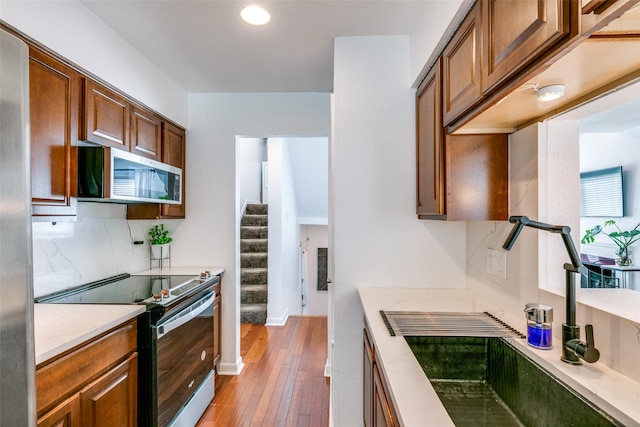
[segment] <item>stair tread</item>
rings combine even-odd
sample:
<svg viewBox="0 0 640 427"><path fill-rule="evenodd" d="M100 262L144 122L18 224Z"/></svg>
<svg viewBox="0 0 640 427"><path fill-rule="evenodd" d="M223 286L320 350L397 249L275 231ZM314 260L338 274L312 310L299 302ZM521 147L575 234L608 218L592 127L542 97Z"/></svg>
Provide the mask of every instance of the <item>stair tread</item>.
<svg viewBox="0 0 640 427"><path fill-rule="evenodd" d="M241 306L241 312L254 311L261 311L266 309L267 305L266 303L254 303L252 304L245 304Z"/></svg>
<svg viewBox="0 0 640 427"><path fill-rule="evenodd" d="M268 285L266 284L242 284L241 287L243 289L263 289L268 288Z"/></svg>

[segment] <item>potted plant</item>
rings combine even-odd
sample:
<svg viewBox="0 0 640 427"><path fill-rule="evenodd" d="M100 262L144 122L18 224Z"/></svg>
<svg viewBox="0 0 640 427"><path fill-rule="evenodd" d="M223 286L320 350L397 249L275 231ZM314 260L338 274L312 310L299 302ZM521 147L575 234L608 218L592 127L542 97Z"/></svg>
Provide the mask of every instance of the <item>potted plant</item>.
<svg viewBox="0 0 640 427"><path fill-rule="evenodd" d="M622 231L613 219L605 221L603 226L598 225L595 227L586 231L581 241L584 244L594 243L595 236L602 233L612 239L614 243L619 247L616 253L619 258L616 259L616 263L621 266L629 266L632 262L630 255L629 247L634 243L640 239L640 230L638 230L640 223L631 230L626 231ZM617 229L609 233L605 232L604 227L613 226Z"/></svg>
<svg viewBox="0 0 640 427"><path fill-rule="evenodd" d="M151 250L154 258L157 259L165 258L169 251L165 251L168 247L170 242L172 241L172 237L169 236L169 231L165 229L164 224L157 224L150 228L148 233L149 237L149 242L151 246Z"/></svg>

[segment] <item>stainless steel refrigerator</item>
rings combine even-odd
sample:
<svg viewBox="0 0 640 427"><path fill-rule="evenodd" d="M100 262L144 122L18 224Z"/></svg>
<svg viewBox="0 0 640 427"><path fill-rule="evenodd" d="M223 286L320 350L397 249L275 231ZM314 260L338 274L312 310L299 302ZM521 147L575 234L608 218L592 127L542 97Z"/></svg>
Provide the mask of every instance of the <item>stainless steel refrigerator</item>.
<svg viewBox="0 0 640 427"><path fill-rule="evenodd" d="M25 43L0 28L0 425L9 427L34 426L36 417L35 398L35 365L33 319L33 298L31 200L29 125L29 100L28 49Z"/></svg>

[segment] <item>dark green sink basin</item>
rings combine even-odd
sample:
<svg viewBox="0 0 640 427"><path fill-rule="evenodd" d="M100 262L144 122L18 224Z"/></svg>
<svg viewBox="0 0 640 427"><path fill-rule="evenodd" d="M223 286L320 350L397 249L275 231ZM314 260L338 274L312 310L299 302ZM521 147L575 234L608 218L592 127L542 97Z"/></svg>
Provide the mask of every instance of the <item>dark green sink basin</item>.
<svg viewBox="0 0 640 427"><path fill-rule="evenodd" d="M452 337L405 337L406 340L453 421L458 427L471 426L501 426L551 426L555 427L570 426L582 427L599 426L624 426L582 397L544 369L523 354L502 338Z"/></svg>

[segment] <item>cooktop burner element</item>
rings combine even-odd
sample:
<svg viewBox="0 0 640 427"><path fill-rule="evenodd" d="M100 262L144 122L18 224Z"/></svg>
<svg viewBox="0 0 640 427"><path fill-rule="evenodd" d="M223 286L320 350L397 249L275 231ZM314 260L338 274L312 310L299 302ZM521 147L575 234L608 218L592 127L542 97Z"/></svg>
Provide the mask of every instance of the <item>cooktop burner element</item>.
<svg viewBox="0 0 640 427"><path fill-rule="evenodd" d="M139 304L170 305L179 300L183 297L212 279L212 277L192 276L136 275L124 274L86 284L73 289L35 298L36 302L43 303L90 304Z"/></svg>

